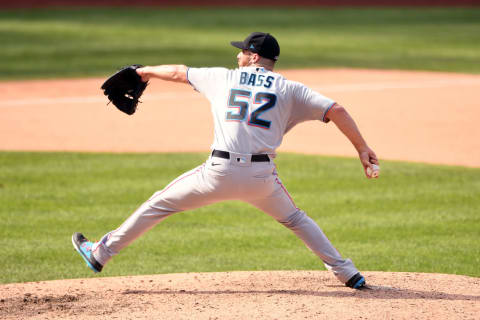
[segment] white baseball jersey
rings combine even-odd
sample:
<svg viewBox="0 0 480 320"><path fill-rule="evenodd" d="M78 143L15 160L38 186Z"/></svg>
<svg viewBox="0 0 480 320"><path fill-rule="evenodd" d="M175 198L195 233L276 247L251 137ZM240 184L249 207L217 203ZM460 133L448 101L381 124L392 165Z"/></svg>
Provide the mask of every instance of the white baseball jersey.
<svg viewBox="0 0 480 320"><path fill-rule="evenodd" d="M244 154L259 154L266 153L274 156L276 148L280 146L284 134L298 123L309 120L319 120L328 122L325 116L328 111L336 102L308 88L303 84L285 79L282 75L257 67L243 67L233 70L222 68L189 68L187 74L188 81L198 91L205 95L210 102L214 120L214 141L211 149L216 149Z"/></svg>

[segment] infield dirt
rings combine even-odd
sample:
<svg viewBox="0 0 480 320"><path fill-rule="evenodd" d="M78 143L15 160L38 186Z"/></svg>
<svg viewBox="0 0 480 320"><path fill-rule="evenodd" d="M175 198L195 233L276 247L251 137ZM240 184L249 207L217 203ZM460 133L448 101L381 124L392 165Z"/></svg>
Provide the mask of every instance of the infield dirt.
<svg viewBox="0 0 480 320"><path fill-rule="evenodd" d="M21 150L171 152L207 151L213 139L213 124L208 102L204 97L189 86L153 80L147 89L137 112L132 116L125 115L114 108L102 94L100 87L105 79L79 79L75 80L53 80L14 82L3 82L0 89L3 100L0 106L0 150ZM381 160L392 159L465 166L480 167L480 110L478 100L480 89L480 75L419 72L336 69L318 69L314 70L290 70L280 72L289 79L303 82L323 94L332 98L347 108L357 122L364 136ZM355 150L333 124L323 125L317 121L310 121L296 127L286 135L279 152L286 151L312 154L356 156Z"/></svg>
<svg viewBox="0 0 480 320"><path fill-rule="evenodd" d="M373 290L355 291L341 285L331 274L324 271L278 271L272 272L242 272L156 275L119 278L97 278L0 285L0 318L11 319L309 319L477 319L480 311L480 279L471 277L439 274L364 272ZM0 88L2 98L0 124L0 150L20 150L166 152L207 151L212 140L212 122L207 100L187 86L153 81L147 90L137 113L130 117L107 105L99 88L105 79L80 79L16 82L3 82ZM280 72L288 78L300 81L343 104L354 117L367 140L381 160L388 159L480 167L480 137L478 93L480 89L480 75L418 72L332 69L292 70ZM306 122L288 133L279 152L286 151L315 154L355 156L354 149L332 124L324 126L317 122Z"/></svg>
<svg viewBox="0 0 480 320"><path fill-rule="evenodd" d="M195 273L108 278L64 280L6 285L0 286L0 318L5 319L22 319L26 318L45 319L333 319L478 319L478 309L480 301L480 279L463 276L437 274L364 272L371 286L370 290L357 291L345 287L326 271L268 271L258 272Z"/></svg>

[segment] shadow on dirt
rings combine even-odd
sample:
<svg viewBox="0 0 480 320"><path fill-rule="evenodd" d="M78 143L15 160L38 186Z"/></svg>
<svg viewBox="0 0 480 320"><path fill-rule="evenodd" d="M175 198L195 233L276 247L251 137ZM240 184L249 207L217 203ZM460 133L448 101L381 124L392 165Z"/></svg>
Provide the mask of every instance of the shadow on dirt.
<svg viewBox="0 0 480 320"><path fill-rule="evenodd" d="M170 295L174 294L197 295L242 295L255 294L278 295L299 295L325 297L336 297L338 298L355 296L355 298L368 299L411 299L434 300L465 300L480 301L480 297L478 296L456 294L452 294L441 292L437 292L413 290L404 289L382 286L369 286L369 290L358 290L338 291L317 291L295 290L246 290L242 291L234 290L205 291L187 290L162 290L158 291L140 290L126 290L121 294L130 295ZM327 286L333 288L345 288L341 286Z"/></svg>

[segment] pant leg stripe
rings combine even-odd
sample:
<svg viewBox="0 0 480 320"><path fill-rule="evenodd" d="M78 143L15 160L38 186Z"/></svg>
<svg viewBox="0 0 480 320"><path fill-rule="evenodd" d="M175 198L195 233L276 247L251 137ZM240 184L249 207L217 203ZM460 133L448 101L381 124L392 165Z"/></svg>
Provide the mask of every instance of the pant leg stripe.
<svg viewBox="0 0 480 320"><path fill-rule="evenodd" d="M173 181L162 190L159 194L155 195L156 196L160 195L172 186L178 182L201 171L205 164L200 165L202 166L197 167L197 169L193 172L190 174L182 176ZM107 241L109 240L114 233L121 229L124 224L138 209L138 207L124 222L122 225L113 231L110 232L107 237ZM153 198L152 196L148 201ZM140 205L139 209L141 207Z"/></svg>
<svg viewBox="0 0 480 320"><path fill-rule="evenodd" d="M298 210L299 209L295 204L295 203L290 195L282 183L277 177L276 180L276 181L280 186L286 194L294 207Z"/></svg>
<svg viewBox="0 0 480 320"><path fill-rule="evenodd" d="M180 181L195 174L196 174L201 171L204 166L204 164L200 166L195 170L195 171L190 174L183 176L182 176L178 178L172 182L160 192L157 196L160 195L166 191L170 188L175 184Z"/></svg>

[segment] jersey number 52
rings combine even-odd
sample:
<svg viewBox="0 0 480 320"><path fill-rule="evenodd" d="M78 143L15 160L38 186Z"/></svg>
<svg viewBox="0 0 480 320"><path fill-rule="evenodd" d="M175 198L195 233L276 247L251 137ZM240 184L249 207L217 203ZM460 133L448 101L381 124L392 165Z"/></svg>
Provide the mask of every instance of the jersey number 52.
<svg viewBox="0 0 480 320"><path fill-rule="evenodd" d="M249 107L249 103L252 93L246 90L232 89L228 100L228 108L239 108L233 111L231 110L227 111L226 116L226 121L244 121L246 120ZM255 94L254 100L254 104L261 104L259 107L252 111L248 118L247 124L265 129L269 129L271 125L271 121L265 120L260 118L260 115L275 106L277 98L273 93L259 92Z"/></svg>

